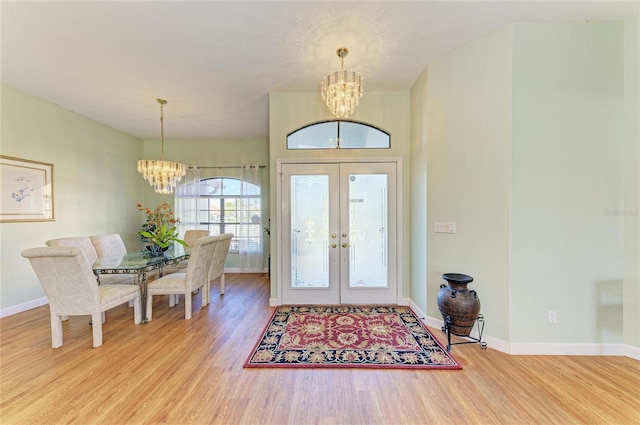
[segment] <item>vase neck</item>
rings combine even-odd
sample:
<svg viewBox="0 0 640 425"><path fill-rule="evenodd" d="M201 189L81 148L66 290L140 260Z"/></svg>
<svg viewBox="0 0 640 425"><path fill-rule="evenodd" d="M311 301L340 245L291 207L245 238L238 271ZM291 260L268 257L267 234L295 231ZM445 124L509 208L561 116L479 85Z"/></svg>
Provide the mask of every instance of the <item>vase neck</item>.
<svg viewBox="0 0 640 425"><path fill-rule="evenodd" d="M467 287L468 283L464 282L450 281L448 281L449 285L452 289L458 290L462 290L467 289Z"/></svg>

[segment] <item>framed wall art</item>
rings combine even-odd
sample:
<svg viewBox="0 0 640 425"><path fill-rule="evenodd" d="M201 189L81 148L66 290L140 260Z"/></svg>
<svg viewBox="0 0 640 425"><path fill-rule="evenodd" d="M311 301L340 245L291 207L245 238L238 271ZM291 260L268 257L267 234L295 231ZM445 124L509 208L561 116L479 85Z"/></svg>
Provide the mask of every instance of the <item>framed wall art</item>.
<svg viewBox="0 0 640 425"><path fill-rule="evenodd" d="M53 164L40 162L0 155L0 222L13 222L54 221L53 181Z"/></svg>

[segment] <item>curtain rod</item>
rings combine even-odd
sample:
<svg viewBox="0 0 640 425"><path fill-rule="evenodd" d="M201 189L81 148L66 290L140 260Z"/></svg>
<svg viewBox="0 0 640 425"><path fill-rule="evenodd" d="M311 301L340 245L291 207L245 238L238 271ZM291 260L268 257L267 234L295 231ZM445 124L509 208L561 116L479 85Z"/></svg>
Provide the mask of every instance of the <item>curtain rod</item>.
<svg viewBox="0 0 640 425"><path fill-rule="evenodd" d="M244 166L189 166L186 168L191 169L195 168L202 169L222 169L237 168L241 168ZM261 170L267 167L264 165L260 165L258 166ZM250 166L252 165L250 164L246 164Z"/></svg>

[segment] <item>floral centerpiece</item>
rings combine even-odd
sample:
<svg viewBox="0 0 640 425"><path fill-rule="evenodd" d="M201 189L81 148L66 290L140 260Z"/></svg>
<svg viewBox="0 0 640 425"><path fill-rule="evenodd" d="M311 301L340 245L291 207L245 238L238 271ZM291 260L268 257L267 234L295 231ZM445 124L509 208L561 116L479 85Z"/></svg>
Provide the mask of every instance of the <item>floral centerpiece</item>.
<svg viewBox="0 0 640 425"><path fill-rule="evenodd" d="M138 232L142 241L147 243L147 248L153 255L159 255L164 251L169 248L173 241L187 247L186 241L178 238L178 231L176 225L181 221L175 217L170 205L166 201L156 206L154 209L143 207L140 203L136 203L136 208L146 214L146 221L142 226L142 230Z"/></svg>

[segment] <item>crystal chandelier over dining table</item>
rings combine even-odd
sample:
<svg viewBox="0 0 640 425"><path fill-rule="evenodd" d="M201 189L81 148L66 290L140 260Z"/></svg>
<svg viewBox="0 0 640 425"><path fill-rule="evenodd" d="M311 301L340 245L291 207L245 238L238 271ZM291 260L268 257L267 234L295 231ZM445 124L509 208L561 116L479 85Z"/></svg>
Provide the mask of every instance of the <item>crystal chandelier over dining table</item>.
<svg viewBox="0 0 640 425"><path fill-rule="evenodd" d="M167 101L163 99L156 99L160 105L161 115L160 119L161 127L161 160L138 160L137 169L154 189L155 193L166 194L172 194L175 188L182 178L186 173L186 166L183 164L165 160L164 155L164 141L163 108Z"/></svg>
<svg viewBox="0 0 640 425"><path fill-rule="evenodd" d="M352 114L360 99L363 94L363 80L359 73L352 70L344 70L344 59L350 51L345 47L341 47L335 52L341 60L341 69L330 73L322 79L322 96L332 114L338 118L345 118Z"/></svg>

